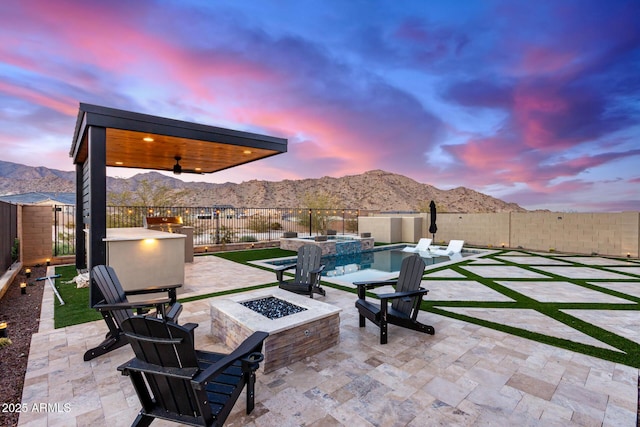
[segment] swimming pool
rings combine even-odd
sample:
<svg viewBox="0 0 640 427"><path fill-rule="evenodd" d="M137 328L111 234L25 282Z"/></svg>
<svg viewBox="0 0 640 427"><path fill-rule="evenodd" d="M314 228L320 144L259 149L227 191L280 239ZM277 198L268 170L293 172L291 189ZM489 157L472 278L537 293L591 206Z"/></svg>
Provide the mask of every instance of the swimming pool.
<svg viewBox="0 0 640 427"><path fill-rule="evenodd" d="M347 281L367 280L393 276L393 274L399 272L402 260L409 256L415 256L414 253L401 251L406 245L402 244L375 248L370 250L357 253L336 255L327 255L322 257L321 263L325 265L322 275L326 278L334 278ZM464 249L459 255L452 257L447 256L431 257L422 257L427 266L448 262L458 261L467 257L485 254L487 250L473 249ZM261 261L263 265L270 267L295 263L296 257L283 258Z"/></svg>

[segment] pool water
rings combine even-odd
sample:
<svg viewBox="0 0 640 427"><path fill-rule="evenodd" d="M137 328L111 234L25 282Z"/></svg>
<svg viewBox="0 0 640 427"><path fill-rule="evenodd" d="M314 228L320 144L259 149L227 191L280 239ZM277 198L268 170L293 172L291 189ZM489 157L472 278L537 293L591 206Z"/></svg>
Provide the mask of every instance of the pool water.
<svg viewBox="0 0 640 427"><path fill-rule="evenodd" d="M405 252L400 249L381 249L346 255L336 255L323 257L321 261L326 267L321 275L329 277L339 276L365 270L373 270L381 272L390 273L399 272L403 259L410 256L415 256L415 254L410 252ZM447 256L442 257L437 257L423 258L426 265L431 265L452 260Z"/></svg>
<svg viewBox="0 0 640 427"><path fill-rule="evenodd" d="M397 245L390 247L383 247L357 253L349 254L323 256L320 262L326 266L321 274L327 278L350 275L346 279L350 277L363 276L381 276L388 275L399 272L403 259L410 256L416 256L414 253L401 251L407 245ZM450 261L456 259L448 256L433 257L423 258L427 266ZM267 261L268 264L275 265L279 265L290 264L296 261L294 257ZM479 250L464 250L457 257L458 260L471 255L477 255L484 252Z"/></svg>

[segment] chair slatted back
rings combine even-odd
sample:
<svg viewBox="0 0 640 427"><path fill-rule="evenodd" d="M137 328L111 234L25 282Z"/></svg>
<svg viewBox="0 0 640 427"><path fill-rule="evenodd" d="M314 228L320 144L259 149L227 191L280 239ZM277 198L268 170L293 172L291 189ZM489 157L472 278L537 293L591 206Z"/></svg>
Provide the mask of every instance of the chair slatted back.
<svg viewBox="0 0 640 427"><path fill-rule="evenodd" d="M160 319L138 316L134 316L122 323L122 328L130 343L138 360L165 368L179 368L188 371L190 367L194 376L200 371L192 337L189 330L174 323L164 321ZM191 383L190 379L179 378L164 374L157 374L148 372L143 375L157 404L170 413L185 415L191 417L202 417L206 420L210 420L212 416L210 406L206 404L198 405L198 402L207 402L206 390L194 390Z"/></svg>
<svg viewBox="0 0 640 427"><path fill-rule="evenodd" d="M295 281L297 283L310 283L311 279L311 275L310 272L319 268L321 263L322 249L316 245L309 244L301 246L298 251Z"/></svg>
<svg viewBox="0 0 640 427"><path fill-rule="evenodd" d="M397 292L415 291L415 290L419 289L426 264L420 256L414 255L403 259L396 287ZM416 297L405 300L404 298L393 299L392 308L409 316L413 307Z"/></svg>
<svg viewBox="0 0 640 427"><path fill-rule="evenodd" d="M113 268L105 265L97 265L92 269L91 278L96 284L106 303L111 304L127 302L127 298L120 282ZM119 310L112 310L111 314L119 327L125 319L127 319L134 315L131 309L121 309Z"/></svg>

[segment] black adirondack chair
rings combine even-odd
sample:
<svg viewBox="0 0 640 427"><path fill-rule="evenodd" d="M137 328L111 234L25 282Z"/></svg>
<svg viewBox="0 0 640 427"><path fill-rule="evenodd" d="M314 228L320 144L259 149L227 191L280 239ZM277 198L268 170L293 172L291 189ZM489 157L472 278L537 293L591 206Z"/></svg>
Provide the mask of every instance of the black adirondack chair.
<svg viewBox="0 0 640 427"><path fill-rule="evenodd" d="M277 267L275 270L279 287L286 290L300 294L309 295L312 299L314 293L322 295L326 295L325 291L320 285L320 281L321 273L325 266L321 264L322 251L320 247L312 244L308 244L299 248L296 264ZM283 279L283 272L294 268L296 271L294 279L288 281Z"/></svg>
<svg viewBox="0 0 640 427"><path fill-rule="evenodd" d="M355 305L359 312L359 326L364 328L366 319L368 319L380 328L380 344L387 344L388 323L433 335L435 331L432 326L425 325L417 321L417 317L422 298L429 291L420 287L421 279L426 265L420 256L414 255L404 259L401 265L401 269L397 280L370 282L353 282L357 286L358 298ZM366 291L383 285L393 285L397 292L378 295L380 299L380 304L376 304L366 300Z"/></svg>
<svg viewBox="0 0 640 427"><path fill-rule="evenodd" d="M101 313L109 329L104 341L100 345L85 352L83 360L88 361L129 343L122 335L121 325L124 320L134 315L134 309L139 314L152 310L149 315L161 317L176 323L182 310L181 304L176 301L176 290L180 285L150 287L142 290L124 291L112 266L98 265L92 269L91 279L97 287L102 297L99 303L92 306ZM166 293L168 297L155 298L137 302L128 302L127 295L140 295L152 293ZM193 330L198 324L189 323L184 326Z"/></svg>
<svg viewBox="0 0 640 427"><path fill-rule="evenodd" d="M157 418L195 426L222 426L246 384L246 414L254 409L255 391L255 372L264 358L262 352L263 341L269 336L267 332L255 332L242 343L229 355L195 350L191 331L174 323L147 317L135 316L123 321L122 328L137 357L118 367L119 371L130 378L142 405L142 409L131 426L147 426Z"/></svg>

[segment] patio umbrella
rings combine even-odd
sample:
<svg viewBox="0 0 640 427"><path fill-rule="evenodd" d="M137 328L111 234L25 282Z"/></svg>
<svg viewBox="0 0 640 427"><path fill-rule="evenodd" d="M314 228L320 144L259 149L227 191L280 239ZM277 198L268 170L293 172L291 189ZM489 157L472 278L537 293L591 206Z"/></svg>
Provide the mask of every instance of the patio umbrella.
<svg viewBox="0 0 640 427"><path fill-rule="evenodd" d="M435 233L437 232L436 217L436 206L433 200L432 200L429 205L430 211L430 224L429 231L432 235L432 238L435 239Z"/></svg>

